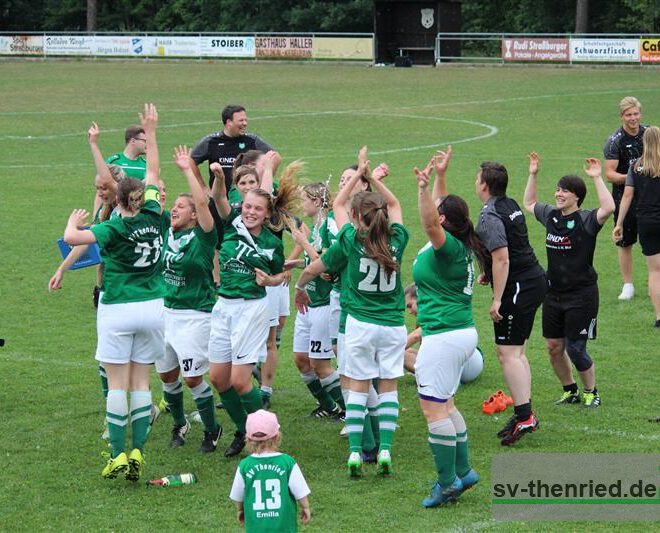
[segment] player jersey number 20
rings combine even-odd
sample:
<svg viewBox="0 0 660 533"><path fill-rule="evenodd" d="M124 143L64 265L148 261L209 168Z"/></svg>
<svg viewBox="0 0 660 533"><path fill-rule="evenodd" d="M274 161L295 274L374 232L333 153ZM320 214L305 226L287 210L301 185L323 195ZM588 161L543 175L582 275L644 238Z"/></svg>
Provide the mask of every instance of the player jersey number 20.
<svg viewBox="0 0 660 533"><path fill-rule="evenodd" d="M379 263L372 259L362 257L360 261L359 269L361 273L366 273L365 277L358 283L358 290L365 292L379 292L383 293L393 291L396 287L396 270L388 277L386 273Z"/></svg>
<svg viewBox="0 0 660 533"><path fill-rule="evenodd" d="M158 236L151 243L147 242L141 242L136 245L134 249L135 253L141 256L134 262L133 266L136 267L141 268L150 266L156 263L160 258L162 243L162 237Z"/></svg>
<svg viewBox="0 0 660 533"><path fill-rule="evenodd" d="M253 483L253 487L255 494L253 506L253 510L257 511L281 509L281 485L279 479L266 479L264 480L255 480Z"/></svg>

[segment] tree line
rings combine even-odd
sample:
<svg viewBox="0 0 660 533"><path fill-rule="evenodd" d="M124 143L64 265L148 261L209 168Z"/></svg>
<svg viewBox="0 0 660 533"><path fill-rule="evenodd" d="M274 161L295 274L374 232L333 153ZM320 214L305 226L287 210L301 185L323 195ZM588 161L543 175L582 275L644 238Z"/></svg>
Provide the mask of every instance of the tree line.
<svg viewBox="0 0 660 533"><path fill-rule="evenodd" d="M55 31L250 32L373 32L375 0L309 0L305 2L288 0L0 0L0 31ZM652 33L660 30L660 0L615 0L605 1L573 0L462 0L463 32L605 33Z"/></svg>

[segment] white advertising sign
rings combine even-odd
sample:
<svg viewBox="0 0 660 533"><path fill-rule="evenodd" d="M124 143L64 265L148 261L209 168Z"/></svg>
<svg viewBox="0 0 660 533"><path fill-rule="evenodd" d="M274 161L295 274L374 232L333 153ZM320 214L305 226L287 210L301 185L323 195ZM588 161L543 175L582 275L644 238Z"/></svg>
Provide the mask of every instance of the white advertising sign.
<svg viewBox="0 0 660 533"><path fill-rule="evenodd" d="M200 55L204 57L230 57L255 58L255 36L201 36L200 41Z"/></svg>
<svg viewBox="0 0 660 533"><path fill-rule="evenodd" d="M94 44L94 36L78 35L50 35L46 34L44 38L44 51L46 55L73 55L77 56L92 55L92 51Z"/></svg>
<svg viewBox="0 0 660 533"><path fill-rule="evenodd" d="M640 41L637 39L582 39L570 38L570 55L571 61L610 62L639 62L640 58Z"/></svg>
<svg viewBox="0 0 660 533"><path fill-rule="evenodd" d="M145 48L145 38L136 36L106 36L98 35L94 37L93 55L98 56L145 56L149 53ZM146 38L151 40L152 38Z"/></svg>
<svg viewBox="0 0 660 533"><path fill-rule="evenodd" d="M200 38L197 36L174 36L170 37L166 36L156 36L154 39L155 55L165 57L200 57Z"/></svg>

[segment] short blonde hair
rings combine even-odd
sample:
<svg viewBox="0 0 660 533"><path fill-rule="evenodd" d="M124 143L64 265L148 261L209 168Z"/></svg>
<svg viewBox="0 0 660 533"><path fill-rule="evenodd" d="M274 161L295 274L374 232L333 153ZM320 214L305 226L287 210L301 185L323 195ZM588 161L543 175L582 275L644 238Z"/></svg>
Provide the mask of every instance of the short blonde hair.
<svg viewBox="0 0 660 533"><path fill-rule="evenodd" d="M638 108L641 113L642 108L641 104L638 99L632 96L626 96L620 101L619 105L619 109L620 115L623 115L628 109L633 108Z"/></svg>

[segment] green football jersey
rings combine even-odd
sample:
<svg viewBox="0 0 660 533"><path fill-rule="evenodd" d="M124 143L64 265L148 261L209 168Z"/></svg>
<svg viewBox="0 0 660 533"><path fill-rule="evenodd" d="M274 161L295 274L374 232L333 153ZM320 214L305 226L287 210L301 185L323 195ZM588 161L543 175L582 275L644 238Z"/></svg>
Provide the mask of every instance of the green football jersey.
<svg viewBox="0 0 660 533"><path fill-rule="evenodd" d="M412 275L417 286L418 296L417 301L418 311L417 320L422 330L422 335L430 335L474 326L472 311L472 295L475 277L472 253L463 243L447 232L445 243L439 250L435 250L430 241L420 250L413 264Z"/></svg>
<svg viewBox="0 0 660 533"><path fill-rule="evenodd" d="M361 321L384 326L400 326L404 324L405 300L399 271L395 271L388 277L382 267L374 259L367 257L363 246L358 238L356 230L352 225L348 224L341 229L336 242L322 256L323 263L330 272L341 272L344 266L347 267L342 277L341 306L348 314ZM400 265L404 251L409 239L409 233L403 225L396 223L391 225L392 234L389 239L390 249L393 256Z"/></svg>
<svg viewBox="0 0 660 533"><path fill-rule="evenodd" d="M339 229L335 220L333 211L330 211L327 217L319 230L319 234L321 238L321 245L324 250L329 248L337 239L339 233ZM341 292L341 277L340 273L332 273L337 275L332 288L337 292Z"/></svg>
<svg viewBox="0 0 660 533"><path fill-rule="evenodd" d="M108 165L117 165L123 169L126 177L144 180L146 176L146 160L144 156L140 156L136 159L130 159L123 154L123 151L112 155L105 160Z"/></svg>
<svg viewBox="0 0 660 533"><path fill-rule="evenodd" d="M243 502L246 532L297 532L297 504L289 490L289 479L296 462L291 456L282 453L273 456L261 457L249 456L241 461L238 468L245 485L245 490Z"/></svg>
<svg viewBox="0 0 660 533"><path fill-rule="evenodd" d="M283 242L264 226L257 237L251 235L243 223L240 215L240 211L233 209L224 224L224 234L219 256L220 266L220 286L218 292L222 297L233 298L258 299L266 296L265 288L257 285L256 280L255 267L271 275L282 272L284 263Z"/></svg>
<svg viewBox="0 0 660 533"><path fill-rule="evenodd" d="M165 306L172 309L183 309L210 312L215 304L215 284L213 278L213 260L216 244L218 239L215 227L207 234L199 225L195 227L176 232L170 227L164 249L164 263L163 278L165 282Z"/></svg>
<svg viewBox="0 0 660 533"><path fill-rule="evenodd" d="M309 307L312 308L325 306L330 304L330 293L333 287L332 283L323 279L320 275L307 283L305 287L310 299ZM313 246L316 239L313 231L309 237L309 241ZM309 265L311 261L306 251L304 254L305 265Z"/></svg>
<svg viewBox="0 0 660 533"><path fill-rule="evenodd" d="M169 225L169 219L161 213L158 187L148 186L145 192L145 203L141 210L133 217L115 217L89 228L94 234L101 250L101 257L104 265L103 276L104 293L101 301L105 304L125 303L143 301L164 297L161 255L164 235Z"/></svg>

